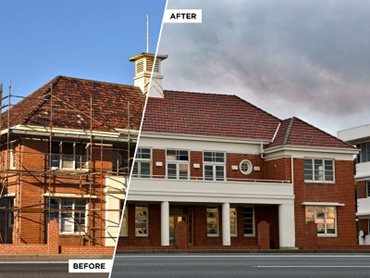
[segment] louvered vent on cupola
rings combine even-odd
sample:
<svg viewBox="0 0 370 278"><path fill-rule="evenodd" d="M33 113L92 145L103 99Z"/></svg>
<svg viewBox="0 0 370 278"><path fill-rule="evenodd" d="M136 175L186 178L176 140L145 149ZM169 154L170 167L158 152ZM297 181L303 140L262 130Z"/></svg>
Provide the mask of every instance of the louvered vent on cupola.
<svg viewBox="0 0 370 278"><path fill-rule="evenodd" d="M154 54L148 53L142 53L132 57L128 60L135 62L135 67L134 86L138 86L145 95L150 89L150 97L163 97L163 92L162 81L163 77L161 74L161 61L167 58L167 55L159 55L155 56ZM153 69L153 75L151 74ZM154 65L154 71L153 68L153 63Z"/></svg>

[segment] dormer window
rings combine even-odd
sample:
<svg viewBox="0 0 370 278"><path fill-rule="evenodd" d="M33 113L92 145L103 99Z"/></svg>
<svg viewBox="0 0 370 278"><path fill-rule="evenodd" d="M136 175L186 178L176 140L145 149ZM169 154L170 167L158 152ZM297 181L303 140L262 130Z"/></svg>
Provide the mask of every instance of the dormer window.
<svg viewBox="0 0 370 278"><path fill-rule="evenodd" d="M52 144L52 152L50 158L50 167L54 169L76 170L87 169L87 158L86 149L87 145L83 143L69 142L57 142L53 141Z"/></svg>

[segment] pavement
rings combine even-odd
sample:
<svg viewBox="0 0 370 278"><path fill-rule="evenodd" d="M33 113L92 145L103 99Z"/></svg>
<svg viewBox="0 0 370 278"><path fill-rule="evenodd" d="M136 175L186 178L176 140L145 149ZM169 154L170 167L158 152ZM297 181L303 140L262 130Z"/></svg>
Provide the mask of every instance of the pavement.
<svg viewBox="0 0 370 278"><path fill-rule="evenodd" d="M342 278L354 277L359 278L366 277L370 277L370 254L352 253L308 253L266 254L256 253L242 254L238 253L232 254L223 254L208 253L206 254L129 254L123 255L119 253L116 257L111 278L126 277L169 277L173 278L182 277L245 277L261 278L263 277L286 278L322 278Z"/></svg>

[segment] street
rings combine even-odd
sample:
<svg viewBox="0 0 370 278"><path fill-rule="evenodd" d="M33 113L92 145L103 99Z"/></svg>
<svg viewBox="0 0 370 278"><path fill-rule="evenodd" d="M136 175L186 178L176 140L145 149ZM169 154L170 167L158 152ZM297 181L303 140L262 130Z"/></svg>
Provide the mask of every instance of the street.
<svg viewBox="0 0 370 278"><path fill-rule="evenodd" d="M103 274L76 274L68 273L68 261L0 261L0 278L44 278L84 278L107 278L109 273Z"/></svg>
<svg viewBox="0 0 370 278"><path fill-rule="evenodd" d="M135 254L129 255L117 254L115 261L111 278L126 277L237 277L255 277L259 278L263 277L286 278L292 277L306 278L310 277L315 278L325 277L326 278L370 277L370 255L357 253L349 254L340 253L322 254L296 254L281 254L155 254L151 255L143 254Z"/></svg>

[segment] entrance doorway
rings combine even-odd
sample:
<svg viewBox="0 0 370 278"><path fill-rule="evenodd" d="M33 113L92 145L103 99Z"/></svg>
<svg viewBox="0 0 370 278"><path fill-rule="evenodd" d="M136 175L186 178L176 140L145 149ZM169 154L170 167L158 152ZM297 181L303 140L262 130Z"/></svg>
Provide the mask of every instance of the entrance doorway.
<svg viewBox="0 0 370 278"><path fill-rule="evenodd" d="M169 235L170 245L174 246L176 243L177 236L176 234L177 226L179 222L183 221L187 224L188 228L188 241L189 245L193 245L193 224L192 209L188 207L176 206L172 207L172 205L170 209L169 224Z"/></svg>

